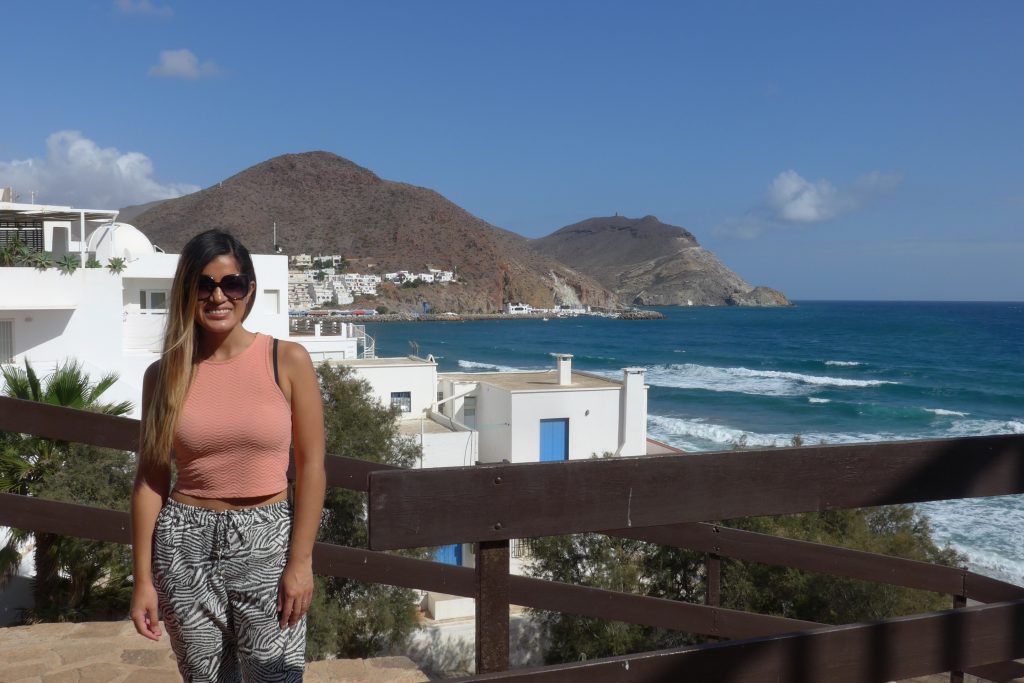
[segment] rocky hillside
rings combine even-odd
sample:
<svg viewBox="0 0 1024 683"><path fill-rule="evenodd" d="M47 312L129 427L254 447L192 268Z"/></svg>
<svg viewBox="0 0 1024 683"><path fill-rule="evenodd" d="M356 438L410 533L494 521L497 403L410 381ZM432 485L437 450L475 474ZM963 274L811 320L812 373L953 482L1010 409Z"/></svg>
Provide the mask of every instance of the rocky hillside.
<svg viewBox="0 0 1024 683"><path fill-rule="evenodd" d="M531 248L528 239L486 223L429 189L381 179L372 172L332 153L310 152L272 158L197 193L158 203L132 218L132 222L164 250L177 252L194 233L213 226L231 230L255 253L270 253L273 247L272 225L276 222L278 243L286 253L338 253L373 265L373 272L382 273L402 269L417 271L430 267L456 271L465 283L425 286L410 290L384 290L378 302L397 310L420 310L421 302L429 302L436 311L491 312L499 310L505 302L520 301L541 307L579 303L600 307L614 307L618 302L612 293L598 282Z"/></svg>
<svg viewBox="0 0 1024 683"><path fill-rule="evenodd" d="M765 306L783 306L791 304L781 292L767 287L753 287L724 265L710 252L701 247L691 233L682 228L662 223L652 215L637 219L615 216L589 219L563 228L545 237L534 240L533 245L540 251L594 278L617 295L623 303L648 306L671 305L717 306L722 305Z"/></svg>

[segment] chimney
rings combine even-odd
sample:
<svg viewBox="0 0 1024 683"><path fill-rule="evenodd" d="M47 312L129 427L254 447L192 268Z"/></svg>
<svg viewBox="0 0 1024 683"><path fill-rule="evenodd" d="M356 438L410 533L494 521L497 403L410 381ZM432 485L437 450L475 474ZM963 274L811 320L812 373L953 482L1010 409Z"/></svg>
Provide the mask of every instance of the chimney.
<svg viewBox="0 0 1024 683"><path fill-rule="evenodd" d="M558 385L563 386L567 386L572 384L571 367L572 354L553 354L556 359L556 365L558 373Z"/></svg>
<svg viewBox="0 0 1024 683"><path fill-rule="evenodd" d="M0 188L0 201L5 202L11 202L13 194L13 189L9 187Z"/></svg>
<svg viewBox="0 0 1024 683"><path fill-rule="evenodd" d="M636 456L646 454L647 425L647 388L644 381L645 377L645 368L623 368L623 378L620 401L620 445L618 455L625 456Z"/></svg>

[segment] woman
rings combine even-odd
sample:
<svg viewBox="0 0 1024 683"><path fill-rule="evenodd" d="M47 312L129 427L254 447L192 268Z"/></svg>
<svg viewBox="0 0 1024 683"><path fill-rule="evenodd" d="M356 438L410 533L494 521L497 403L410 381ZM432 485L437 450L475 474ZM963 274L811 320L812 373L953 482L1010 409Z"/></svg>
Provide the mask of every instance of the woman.
<svg viewBox="0 0 1024 683"><path fill-rule="evenodd" d="M132 499L134 586L130 615L139 634L155 641L160 638L158 603L182 676L186 681L300 681L304 670L305 618L313 594L312 553L325 493L323 416L319 385L309 355L300 344L276 341L241 326L253 306L256 286L252 259L243 245L229 233L211 230L192 238L182 251L172 284L163 352L144 374L139 461ZM295 502L289 504L286 475L290 444L295 452ZM176 460L177 480L171 490L171 452Z"/></svg>

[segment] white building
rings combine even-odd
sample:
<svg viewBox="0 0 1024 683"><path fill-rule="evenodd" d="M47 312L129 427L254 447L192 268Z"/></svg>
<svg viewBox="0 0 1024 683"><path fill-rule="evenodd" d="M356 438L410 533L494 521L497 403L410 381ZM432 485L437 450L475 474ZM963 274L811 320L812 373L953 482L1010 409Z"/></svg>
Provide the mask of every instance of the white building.
<svg viewBox="0 0 1024 683"><path fill-rule="evenodd" d="M24 364L26 358L42 376L65 359L77 359L94 379L112 370L119 374L119 380L103 395L106 401L132 401L138 416L143 372L159 356L168 297L179 255L159 252L141 232L127 224L113 222L118 212L71 209L67 207L0 202L0 247L16 233L24 242L53 253L54 261L70 253L82 264L93 257L105 266L111 257L124 258L125 268L118 274L105 268L80 268L66 275L53 268L43 271L28 267L0 267L0 363ZM330 335L291 336L287 311L288 278L286 257L277 255L252 255L257 277L256 301L246 324L246 328L303 344L315 360L356 358L361 344L356 336Z"/></svg>
<svg viewBox="0 0 1024 683"><path fill-rule="evenodd" d="M572 370L572 355L555 353L555 368L550 371L482 373L438 373L435 359L415 357L336 361L352 368L359 377L367 380L381 404L400 406L400 433L416 440L424 448L420 467L448 467L507 461L517 463L589 458L606 454L621 456L678 453L677 449L647 438L647 389L642 368L623 368L621 380ZM473 565L470 544L443 547L437 558L448 563ZM438 609L468 609L464 603L461 607L447 606Z"/></svg>
<svg viewBox="0 0 1024 683"><path fill-rule="evenodd" d="M289 264L297 268L310 268L312 265L312 256L308 254L297 254L289 257Z"/></svg>
<svg viewBox="0 0 1024 683"><path fill-rule="evenodd" d="M512 303L510 302L505 304L505 313L510 315L523 314L529 314L533 313L535 309L531 305L522 303Z"/></svg>

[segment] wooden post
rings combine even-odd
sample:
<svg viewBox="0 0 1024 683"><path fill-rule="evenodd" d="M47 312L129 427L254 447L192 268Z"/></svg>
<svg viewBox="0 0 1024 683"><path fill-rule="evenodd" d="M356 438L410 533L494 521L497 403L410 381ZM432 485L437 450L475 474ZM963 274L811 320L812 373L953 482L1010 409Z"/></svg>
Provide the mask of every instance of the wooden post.
<svg viewBox="0 0 1024 683"><path fill-rule="evenodd" d="M967 601L965 595L953 595L953 608L956 609L966 607ZM964 683L964 671L950 671L950 683Z"/></svg>
<svg viewBox="0 0 1024 683"><path fill-rule="evenodd" d="M476 546L476 674L504 671L508 670L509 650L509 540L482 541Z"/></svg>
<svg viewBox="0 0 1024 683"><path fill-rule="evenodd" d="M710 606L720 606L721 594L721 556L709 552L706 556L706 575L707 580L706 591L706 604Z"/></svg>

